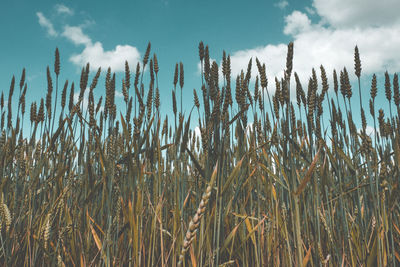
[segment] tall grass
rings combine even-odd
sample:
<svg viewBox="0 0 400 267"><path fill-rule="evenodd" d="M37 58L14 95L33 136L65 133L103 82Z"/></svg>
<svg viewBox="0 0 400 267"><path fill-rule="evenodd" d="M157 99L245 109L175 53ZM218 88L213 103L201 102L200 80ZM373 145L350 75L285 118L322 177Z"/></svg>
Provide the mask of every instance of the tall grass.
<svg viewBox="0 0 400 267"><path fill-rule="evenodd" d="M149 43L143 60L132 74L127 61L122 86L125 106L118 110L115 102L116 78L110 67L105 73L105 95L95 104L94 93L101 75L101 69L90 79L90 64L82 68L79 86L79 100L74 102L75 84L65 81L60 101L57 97L60 68L60 54L56 49L54 69L47 68L48 91L45 99L31 103L29 119L25 114L25 97L27 89L24 70L20 79L17 112L13 117L13 96L16 80L12 78L6 108L3 91L1 97L0 178L0 263L5 266L59 265L64 266L255 266L400 266L400 209L399 205L400 117L398 76L385 75L385 94L390 106L389 117L380 109L375 113L378 86L375 74L372 79L369 109L374 122L375 135L367 135L366 116L360 94L368 89L360 87L361 63L357 46L355 50L355 73L357 77L360 111L352 111L352 87L347 69L332 73L333 90L329 90L329 78L322 65L318 71L313 69L305 91L298 76L292 69L293 43L288 44L287 62L283 79L267 79L265 65L255 58L258 72L254 86L250 83L252 62L237 77L231 77L230 56L223 53L222 66L210 62L209 48L200 42L199 55L201 63L201 86L193 91L194 107L182 106L182 95L189 93L184 86L183 63L176 64L172 94L172 119L160 113L160 88L169 87L158 83L159 68L156 55L150 56L151 47ZM149 84L144 84L144 68L149 65ZM200 128L201 135L197 137L191 129L193 124ZM84 103L86 87L89 91L87 107ZM271 96L269 88L275 83L275 93ZM56 94L52 95L54 74ZM199 122L191 122L197 113ZM354 120L361 120L361 126L355 125ZM392 113L393 101L398 111ZM179 80L180 94L175 91ZM223 80L218 79L222 68ZM180 111L176 106L180 99Z"/></svg>

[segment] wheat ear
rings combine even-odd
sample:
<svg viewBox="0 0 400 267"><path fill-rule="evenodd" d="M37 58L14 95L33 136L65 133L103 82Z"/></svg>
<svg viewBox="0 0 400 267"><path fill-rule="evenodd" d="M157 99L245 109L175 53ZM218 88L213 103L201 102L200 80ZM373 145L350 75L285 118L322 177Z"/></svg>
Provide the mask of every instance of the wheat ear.
<svg viewBox="0 0 400 267"><path fill-rule="evenodd" d="M185 254L190 247L193 241L195 236L200 225L200 221L204 214L206 210L206 206L208 202L211 195L212 187L215 180L217 173L218 165L217 163L212 174L210 183L207 187L205 192L203 194L202 199L194 216L190 222L189 225L187 232L186 232L184 240L183 245L179 258L178 266L181 266L184 260Z"/></svg>

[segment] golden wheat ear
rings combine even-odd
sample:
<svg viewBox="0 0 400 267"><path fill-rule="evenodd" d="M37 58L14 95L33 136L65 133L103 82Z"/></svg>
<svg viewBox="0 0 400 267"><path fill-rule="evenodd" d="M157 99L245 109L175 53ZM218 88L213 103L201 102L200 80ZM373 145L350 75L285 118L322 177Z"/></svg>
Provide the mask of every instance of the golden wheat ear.
<svg viewBox="0 0 400 267"><path fill-rule="evenodd" d="M179 257L178 266L181 266L184 260L185 254L190 247L196 235L198 229L200 225L200 221L204 214L206 210L206 206L208 202L211 195L212 187L216 178L218 167L218 163L217 163L212 174L210 182L205 191L203 194L201 201L196 212L194 216L191 220L187 231L185 235L185 236L182 249Z"/></svg>

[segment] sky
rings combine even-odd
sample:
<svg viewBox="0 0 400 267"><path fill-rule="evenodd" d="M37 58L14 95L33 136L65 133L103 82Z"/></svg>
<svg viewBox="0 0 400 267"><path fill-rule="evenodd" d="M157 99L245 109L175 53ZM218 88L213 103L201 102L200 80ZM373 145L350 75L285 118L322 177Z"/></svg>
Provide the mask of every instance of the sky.
<svg viewBox="0 0 400 267"><path fill-rule="evenodd" d="M295 0L248 1L224 0L215 1L207 0L142 0L120 1L52 1L2 0L0 4L0 89L7 97L12 75L15 75L18 85L22 70L26 68L28 88L27 93L27 111L32 101L38 101L45 96L47 88L46 71L47 65L53 70L55 48L59 47L61 60L60 85L66 80L79 84L79 78L82 67L90 62L92 78L100 66L103 71L95 92L95 103L105 92L104 81L106 68L111 67L117 78L117 97L123 111L121 88L125 59L133 70L142 59L149 41L159 63L159 87L161 95L161 112L166 113L171 111L171 94L175 64L183 61L185 73L185 84L183 90L185 110L189 110L193 105L193 88L200 92L201 82L199 64L198 45L201 40L210 47L210 57L220 65L224 49L231 57L233 80L241 69L246 69L249 61L253 57L252 79L256 76L255 58L266 64L270 92L275 92L274 77L282 77L286 59L287 43L294 41L294 53L293 70L299 74L305 88L313 67L319 72L319 66L323 64L331 81L333 68L339 71L346 67L353 82L357 80L354 71L354 46L359 47L362 65L362 95L365 111L369 114L367 105L372 74L376 73L378 77L378 96L377 105L387 109L387 103L384 97L384 82L383 75L386 70L392 75L400 70L400 1L396 0ZM358 106L358 89L353 85L354 111Z"/></svg>

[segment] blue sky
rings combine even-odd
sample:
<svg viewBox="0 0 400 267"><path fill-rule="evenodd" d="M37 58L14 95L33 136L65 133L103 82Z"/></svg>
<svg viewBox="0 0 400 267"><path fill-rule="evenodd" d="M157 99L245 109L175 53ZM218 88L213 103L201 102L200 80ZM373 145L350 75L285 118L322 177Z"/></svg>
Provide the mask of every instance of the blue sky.
<svg viewBox="0 0 400 267"><path fill-rule="evenodd" d="M354 81L353 59L354 47L357 43L360 50L363 72L363 98L366 111L372 73L378 73L378 105L385 105L382 73L386 70L391 74L400 70L400 17L397 12L400 8L400 1L394 0L358 0L258 1L160 0L118 1L51 1L3 0L0 5L0 33L2 37L0 44L0 90L7 95L12 75L19 81L22 69L26 67L28 84L27 111L31 101L37 101L46 94L46 66L53 68L55 47L59 47L61 58L61 85L67 79L79 83L80 70L86 62L90 61L92 76L100 66L104 71L110 66L117 75L117 90L121 91L122 72L124 61L128 59L132 72L144 53L149 40L152 44L152 52L157 54L160 68L159 79L163 111L170 110L172 83L175 63L182 61L185 69L184 101L191 108L193 101L192 88L200 89L201 81L198 66L198 44L201 40L210 46L210 56L220 64L223 50L231 55L233 77L246 68L249 59L257 57L266 64L270 90L274 93L273 76L281 77L286 58L287 43L294 40L294 71L298 72L304 87L313 67L317 69L320 64L324 65L330 78L335 67L338 71L346 66ZM104 72L95 91L95 101L104 93ZM354 104L357 108L358 91L353 86ZM258 74L254 65L252 77Z"/></svg>

